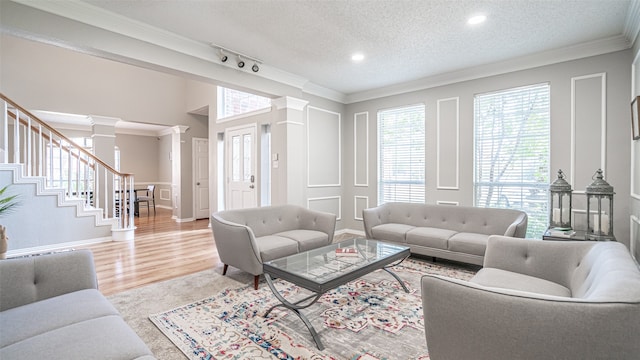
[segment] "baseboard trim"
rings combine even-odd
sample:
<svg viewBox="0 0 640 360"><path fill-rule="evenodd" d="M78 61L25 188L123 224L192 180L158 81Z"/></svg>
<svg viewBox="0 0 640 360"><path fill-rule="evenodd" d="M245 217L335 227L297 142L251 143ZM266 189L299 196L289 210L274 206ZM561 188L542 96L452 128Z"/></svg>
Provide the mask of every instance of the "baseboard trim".
<svg viewBox="0 0 640 360"><path fill-rule="evenodd" d="M72 249L75 247L113 241L111 237L103 237L101 238L97 238L63 243L41 246L20 249L12 250L7 251L7 258L17 257L29 255L34 255L67 249Z"/></svg>

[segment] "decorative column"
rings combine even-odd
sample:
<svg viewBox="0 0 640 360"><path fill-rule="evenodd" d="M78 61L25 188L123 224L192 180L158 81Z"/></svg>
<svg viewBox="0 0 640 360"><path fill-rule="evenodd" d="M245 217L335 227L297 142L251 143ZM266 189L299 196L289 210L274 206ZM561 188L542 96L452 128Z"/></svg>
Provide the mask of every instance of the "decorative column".
<svg viewBox="0 0 640 360"><path fill-rule="evenodd" d="M182 184L181 180L182 168L182 163L181 159L182 155L182 143L183 145L182 135L186 132L189 126L177 125L171 128L171 136L172 135L170 159L171 163L172 183L171 188L173 219L180 222L182 218L182 212L183 208L182 199Z"/></svg>
<svg viewBox="0 0 640 360"><path fill-rule="evenodd" d="M304 109L309 101L286 96L272 101L275 111L274 124L272 128L272 153L270 157L272 164L272 204L295 204L306 207L305 199L306 181L306 138Z"/></svg>
<svg viewBox="0 0 640 360"><path fill-rule="evenodd" d="M121 119L117 118L92 115L88 116L92 126L92 140L93 154L102 161L115 169L115 125ZM111 206L114 192L113 187L113 181L105 183L105 169L98 167L94 179L96 185L94 197L95 206L101 208L109 217L113 217ZM96 194L103 194L97 197ZM107 178L112 179L108 175ZM106 198L107 203L104 202Z"/></svg>

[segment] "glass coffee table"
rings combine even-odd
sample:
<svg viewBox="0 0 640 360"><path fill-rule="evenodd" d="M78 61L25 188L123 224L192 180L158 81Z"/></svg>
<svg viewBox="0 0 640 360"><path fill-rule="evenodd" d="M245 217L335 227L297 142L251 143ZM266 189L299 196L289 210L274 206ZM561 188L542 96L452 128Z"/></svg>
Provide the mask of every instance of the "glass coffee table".
<svg viewBox="0 0 640 360"><path fill-rule="evenodd" d="M268 286L281 303L273 306L265 313L264 318L268 317L272 310L277 307L282 306L292 310L304 323L309 330L318 348L323 351L324 347L315 329L307 318L299 311L314 304L324 293L379 269L383 269L397 280L405 291L410 292L403 281L393 272L389 268L396 266L406 259L410 254L409 247L374 240L362 239L352 239L267 262L263 264L263 269ZM311 291L311 295L292 303L286 300L274 286L272 278L279 278ZM336 249L356 249L344 251L350 253L340 255Z"/></svg>

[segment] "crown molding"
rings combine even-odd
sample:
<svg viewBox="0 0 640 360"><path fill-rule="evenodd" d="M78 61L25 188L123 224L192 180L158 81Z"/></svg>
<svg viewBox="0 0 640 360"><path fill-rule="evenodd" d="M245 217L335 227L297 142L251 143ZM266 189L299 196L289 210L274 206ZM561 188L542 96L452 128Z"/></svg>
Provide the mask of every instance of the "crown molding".
<svg viewBox="0 0 640 360"><path fill-rule="evenodd" d="M624 35L617 36L603 39L530 55L447 73L441 74L387 87L355 93L347 95L346 104L350 104L390 96L416 91L472 80L493 76L574 60L628 49L632 46Z"/></svg>
<svg viewBox="0 0 640 360"><path fill-rule="evenodd" d="M631 44L633 46L635 43L638 35L640 31L640 0L631 0L628 10L623 30L623 34Z"/></svg>
<svg viewBox="0 0 640 360"><path fill-rule="evenodd" d="M347 100L347 95L341 92L324 87L311 82L307 82L304 86L302 90L305 93L327 99L335 101L340 103L345 104Z"/></svg>

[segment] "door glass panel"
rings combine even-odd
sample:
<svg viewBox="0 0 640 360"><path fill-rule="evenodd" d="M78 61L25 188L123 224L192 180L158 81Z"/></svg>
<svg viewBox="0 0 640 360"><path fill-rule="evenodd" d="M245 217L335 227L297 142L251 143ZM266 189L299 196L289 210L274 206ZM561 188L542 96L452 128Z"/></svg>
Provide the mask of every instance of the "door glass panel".
<svg viewBox="0 0 640 360"><path fill-rule="evenodd" d="M251 154L252 142L251 144L252 136L249 134L245 134L243 137L243 142L244 146L243 150L244 160L243 158L244 172L244 176L243 180L246 182L250 181L252 164L251 160Z"/></svg>
<svg viewBox="0 0 640 360"><path fill-rule="evenodd" d="M241 169L240 164L240 136L233 136L232 139L232 155L231 153L232 159L232 181L240 181L240 173Z"/></svg>

